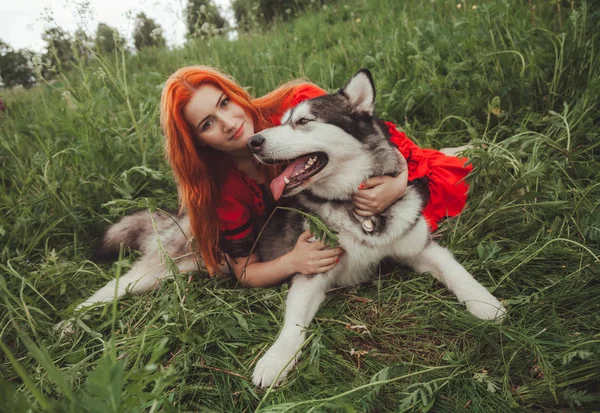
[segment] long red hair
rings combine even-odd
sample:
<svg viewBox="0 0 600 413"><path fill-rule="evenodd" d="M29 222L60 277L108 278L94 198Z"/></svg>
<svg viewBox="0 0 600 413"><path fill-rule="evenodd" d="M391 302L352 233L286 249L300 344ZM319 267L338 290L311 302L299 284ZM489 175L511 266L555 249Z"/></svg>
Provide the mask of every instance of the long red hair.
<svg viewBox="0 0 600 413"><path fill-rule="evenodd" d="M227 155L207 146L201 146L192 127L186 122L183 113L185 107L191 99L194 92L203 84L211 84L222 90L230 100L244 109L253 118L255 133L272 126L271 118L280 111L287 99L291 98L295 89L303 82L298 80L286 83L264 96L254 100L234 79L212 68L204 66L192 66L179 69L168 78L163 90L161 100L161 125L166 141L166 153L177 180L180 202L180 213L186 208L189 216L192 233L195 239L195 247L199 250L210 275L218 269L223 257L218 247L219 229L216 212L220 196L220 190L226 176ZM268 180L273 179L279 171L274 168L265 168L264 172Z"/></svg>

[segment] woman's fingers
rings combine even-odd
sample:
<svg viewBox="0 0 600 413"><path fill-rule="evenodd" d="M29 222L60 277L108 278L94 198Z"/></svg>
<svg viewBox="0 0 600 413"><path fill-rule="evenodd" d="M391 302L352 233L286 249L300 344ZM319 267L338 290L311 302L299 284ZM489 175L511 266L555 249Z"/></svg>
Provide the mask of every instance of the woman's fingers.
<svg viewBox="0 0 600 413"><path fill-rule="evenodd" d="M374 190L362 190L364 191L359 191L359 192L352 195L352 199L353 203L361 202L367 204L371 203L376 201L377 197L377 195Z"/></svg>
<svg viewBox="0 0 600 413"><path fill-rule="evenodd" d="M384 181L384 177L382 176L376 176L368 179L362 183L362 187L359 187L359 189L365 189L374 187L379 185L383 183Z"/></svg>
<svg viewBox="0 0 600 413"><path fill-rule="evenodd" d="M311 238L312 236L310 230L306 230L300 235L299 239L303 241L305 241Z"/></svg>
<svg viewBox="0 0 600 413"><path fill-rule="evenodd" d="M335 248L331 249L326 249L318 252L318 259L321 260L330 258L334 257L338 257L343 254L344 250L340 248Z"/></svg>
<svg viewBox="0 0 600 413"><path fill-rule="evenodd" d="M361 204L359 205L355 204L354 206L354 210L357 211L362 211L366 213L369 213L369 215L372 215L378 212L377 206L367 205ZM365 214L357 213L360 215L365 216Z"/></svg>
<svg viewBox="0 0 600 413"><path fill-rule="evenodd" d="M354 210L354 211L357 215L365 217L369 217L374 215L375 213L369 210L357 209Z"/></svg>
<svg viewBox="0 0 600 413"><path fill-rule="evenodd" d="M320 252L323 254L319 260L317 264L317 268L315 269L315 273L324 273L332 269L336 266L339 261L342 254L343 254L344 250L340 248L337 248L329 250Z"/></svg>
<svg viewBox="0 0 600 413"><path fill-rule="evenodd" d="M336 263L339 261L339 257L335 256L337 257L325 258L327 259L321 259L319 262L319 268L327 267Z"/></svg>
<svg viewBox="0 0 600 413"><path fill-rule="evenodd" d="M318 269L318 273L325 273L329 271L334 268L337 264L337 261L332 264L325 266L321 267Z"/></svg>
<svg viewBox="0 0 600 413"><path fill-rule="evenodd" d="M355 207L359 209L363 209L363 210L372 208L375 206L373 201L366 201L362 199L354 198L353 197L352 201Z"/></svg>

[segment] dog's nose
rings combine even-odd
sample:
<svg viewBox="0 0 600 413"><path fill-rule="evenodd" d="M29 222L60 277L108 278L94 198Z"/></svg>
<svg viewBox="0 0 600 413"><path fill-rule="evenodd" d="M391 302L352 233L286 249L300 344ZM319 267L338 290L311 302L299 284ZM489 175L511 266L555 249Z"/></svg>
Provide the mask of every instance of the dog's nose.
<svg viewBox="0 0 600 413"><path fill-rule="evenodd" d="M250 149L251 151L256 153L259 152L265 140L265 138L259 134L253 136L248 140L247 145Z"/></svg>

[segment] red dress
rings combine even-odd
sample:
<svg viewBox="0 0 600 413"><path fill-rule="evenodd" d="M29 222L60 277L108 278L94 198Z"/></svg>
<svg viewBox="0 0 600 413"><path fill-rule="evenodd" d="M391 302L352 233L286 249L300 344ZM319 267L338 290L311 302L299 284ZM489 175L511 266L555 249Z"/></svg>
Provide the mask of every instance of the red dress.
<svg viewBox="0 0 600 413"><path fill-rule="evenodd" d="M464 179L472 169L472 165L467 165L468 159L449 156L432 149L422 149L413 142L391 122L385 122L391 136L390 140L399 150L407 161L409 182L421 178L427 178L429 187L430 197L423 214L431 230L436 230L440 221L445 218L458 215L466 205L468 186ZM241 257L249 255L258 233L275 205L265 185L259 185L244 173L233 167L225 183L217 213L221 235L219 241L219 248L231 257ZM282 105L282 109L270 119L274 125L279 125L283 113L303 101L326 94L323 90L311 84L302 84L297 87L294 93Z"/></svg>

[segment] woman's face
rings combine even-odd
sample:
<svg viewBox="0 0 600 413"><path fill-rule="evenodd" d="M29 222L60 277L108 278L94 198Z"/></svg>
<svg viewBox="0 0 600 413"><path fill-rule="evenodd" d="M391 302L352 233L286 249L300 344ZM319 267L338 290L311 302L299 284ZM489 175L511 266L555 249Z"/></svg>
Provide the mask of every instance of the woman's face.
<svg viewBox="0 0 600 413"><path fill-rule="evenodd" d="M193 94L191 99L184 109L184 116L186 120L192 127L201 144L228 153L235 156L248 155L248 150L245 143L254 133L254 125L251 116L240 106L230 101L227 95L219 88L211 84L202 84Z"/></svg>

